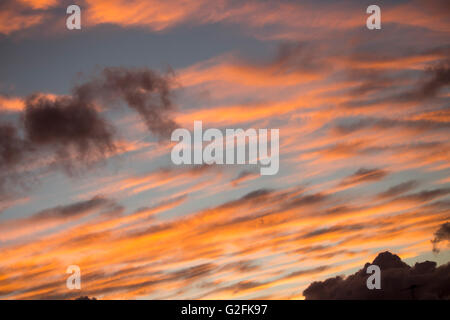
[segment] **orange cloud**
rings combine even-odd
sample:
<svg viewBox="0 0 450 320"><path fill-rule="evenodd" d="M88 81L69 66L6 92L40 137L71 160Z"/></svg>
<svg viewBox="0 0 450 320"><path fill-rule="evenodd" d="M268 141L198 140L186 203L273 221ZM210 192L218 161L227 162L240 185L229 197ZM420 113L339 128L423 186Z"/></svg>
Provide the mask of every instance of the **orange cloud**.
<svg viewBox="0 0 450 320"><path fill-rule="evenodd" d="M18 112L23 110L24 106L24 100L18 97L14 97L2 96L0 95L0 111Z"/></svg>

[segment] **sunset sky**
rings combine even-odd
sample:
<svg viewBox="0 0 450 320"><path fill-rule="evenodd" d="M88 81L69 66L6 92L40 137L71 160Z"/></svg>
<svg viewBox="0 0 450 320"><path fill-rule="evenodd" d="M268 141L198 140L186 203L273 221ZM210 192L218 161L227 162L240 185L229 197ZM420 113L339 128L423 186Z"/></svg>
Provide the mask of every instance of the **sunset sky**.
<svg viewBox="0 0 450 320"><path fill-rule="evenodd" d="M434 235L450 216L450 0L335 1L133 0L1 0L0 5L0 299L72 299L81 295L107 299L303 299L303 290L314 281L353 272L385 250L393 252L409 263L431 259L440 265L450 261L449 238ZM280 169L277 175L261 176L259 165L173 165L171 159L171 131L176 128L192 129L195 120L201 120L205 128L275 128L280 132ZM72 3L81 6L81 30L66 29L66 7ZM66 268L72 264L81 267L82 290L68 290ZM381 30L368 30L366 8L373 3L381 7Z"/></svg>

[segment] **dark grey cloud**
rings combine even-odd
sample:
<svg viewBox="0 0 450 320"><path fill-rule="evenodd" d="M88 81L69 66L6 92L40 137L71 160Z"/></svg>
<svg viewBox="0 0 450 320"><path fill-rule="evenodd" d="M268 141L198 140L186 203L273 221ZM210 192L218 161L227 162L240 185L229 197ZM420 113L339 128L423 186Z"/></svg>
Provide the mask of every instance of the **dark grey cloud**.
<svg viewBox="0 0 450 320"><path fill-rule="evenodd" d="M385 91L389 92L396 84L396 80L403 79L406 75L396 72L395 74L384 70L382 71L370 68L350 68L346 69L344 75L345 79L346 79L357 84L349 89L345 90L349 94L355 97L364 97L380 91ZM366 52L364 53L354 54L350 59L358 63L369 62L388 62L397 59L396 57L385 57L378 55L370 54Z"/></svg>
<svg viewBox="0 0 450 320"><path fill-rule="evenodd" d="M26 141L38 150L49 149L61 163L72 163L74 154L77 161L88 162L94 159L100 159L105 157L108 152L114 152L116 149L113 139L114 131L113 127L104 119L100 115L89 100L85 100L78 96L68 97L58 97L53 99L40 95L33 95L26 100L25 109L23 113L23 123Z"/></svg>
<svg viewBox="0 0 450 320"><path fill-rule="evenodd" d="M332 128L337 134L348 134L369 128L380 130L389 129L403 129L412 130L418 132L434 130L450 130L450 123L442 121L418 120L402 120L383 118L359 118L357 119L339 119L337 125Z"/></svg>
<svg viewBox="0 0 450 320"><path fill-rule="evenodd" d="M170 278L173 280L193 280L200 277L205 276L213 272L217 267L217 265L209 263L203 263L205 264L201 264L194 266L190 267L181 269L181 270L173 272L170 273Z"/></svg>
<svg viewBox="0 0 450 320"><path fill-rule="evenodd" d="M35 213L28 217L7 221L0 225L0 232L6 231L16 227L21 227L32 226L47 222L59 222L61 223L73 221L91 214L96 214L104 216L108 216L121 214L124 210L122 206L112 199L106 198L100 195L98 195L88 199L65 205L62 205L42 210ZM73 241L82 241L87 239L81 239L77 238ZM95 234L91 237L94 239Z"/></svg>
<svg viewBox="0 0 450 320"><path fill-rule="evenodd" d="M424 190L411 194L407 194L407 195L396 198L395 201L400 201L398 202L407 201L424 202L433 200L446 195L450 193L450 188L439 188L435 189L429 190Z"/></svg>
<svg viewBox="0 0 450 320"><path fill-rule="evenodd" d="M0 200L7 195L8 191L7 185L8 185L14 182L14 185L19 182L18 177L15 170L17 165L25 160L27 153L31 150L31 145L20 137L17 128L10 124L0 124Z"/></svg>
<svg viewBox="0 0 450 320"><path fill-rule="evenodd" d="M368 92L372 93L383 92L382 97L371 95L347 102L342 106L353 108L366 107L382 103L400 104L405 103L412 102L416 103L432 99L438 99L439 94L442 89L450 85L450 54L447 50L446 58L436 63L429 66L423 70L415 84L408 88L400 87L392 87L395 91L389 91L386 85L392 80L386 80L386 77L373 77L371 80L370 77L362 76L360 80L361 84L352 92L356 95L363 95ZM394 78L398 81L401 77L397 74ZM403 79L408 75L402 75ZM392 86L396 83L391 82Z"/></svg>
<svg viewBox="0 0 450 320"><path fill-rule="evenodd" d="M176 108L172 101L172 91L174 84L174 75L163 75L149 69L105 68L99 75L73 88L71 95L52 97L42 94L36 93L26 97L24 110L20 115L19 125L0 121L0 195L4 196L6 189L23 175L31 158L50 159L50 168L62 168L68 173L80 172L94 164L101 162L118 149L115 139L116 128L99 112L100 106L105 110L114 108L122 102L130 109L136 111L144 121L149 131L159 139L167 138L177 125L172 118L173 112ZM0 114L0 119L7 116Z"/></svg>
<svg viewBox="0 0 450 320"><path fill-rule="evenodd" d="M350 66L346 69L343 75L346 79L352 82L357 82L355 86L346 91L350 94L356 97L363 96L369 101L377 101L376 99L372 100L370 95L374 93L382 93L385 98L392 98L396 96L400 93L410 97L412 92L420 92L422 87L428 82L433 82L434 72L440 69L445 69L446 65L446 61L450 56L450 47L447 43L430 49L416 48L399 44L399 47L392 47L389 51L384 47L381 53L376 50L358 49L350 55L350 62L355 62L356 66L362 63L376 63L387 63L391 64L400 63L405 59L409 58L413 59L416 58L421 59L426 58L439 59L438 64L431 65L420 74L422 78L416 84L413 91L405 90L403 84L422 71L411 70L409 69L386 68L382 70L376 67L354 68ZM438 81L434 83L439 86ZM434 94L437 92L428 92ZM439 76L435 79L438 80Z"/></svg>
<svg viewBox="0 0 450 320"><path fill-rule="evenodd" d="M428 261L417 263L412 267L403 262L398 256L386 251L378 255L371 264L367 263L361 270L347 277L338 276L310 284L303 292L306 299L313 300L324 300L322 299L335 300L347 299L354 300L367 300L378 299L382 300L415 299L419 300L430 299L450 299L450 263L437 267L435 262ZM367 267L372 264L379 266L381 271L381 289L368 290L366 283L367 279L370 275L366 273Z"/></svg>
<svg viewBox="0 0 450 320"><path fill-rule="evenodd" d="M427 79L421 83L417 92L416 97L424 99L425 98L432 97L436 95L440 89L446 86L450 85L450 60L447 60L429 68L427 71Z"/></svg>
<svg viewBox="0 0 450 320"><path fill-rule="evenodd" d="M54 207L49 209L46 209L35 214L30 218L33 222L45 220L51 220L60 219L64 220L74 218L83 215L89 211L97 209L101 209L103 214L109 213L113 213L120 212L124 209L112 200L101 196L96 196L88 200L84 200L72 204Z"/></svg>
<svg viewBox="0 0 450 320"><path fill-rule="evenodd" d="M445 222L447 223L442 224L439 228L434 234L434 239L432 240L433 246L433 251L437 253L438 252L440 251L438 247L438 243L446 241L450 241L450 222Z"/></svg>
<svg viewBox="0 0 450 320"><path fill-rule="evenodd" d="M119 67L110 67L104 69L100 75L94 79L74 88L74 95L82 99L95 100L102 100L107 104L113 104L118 99L125 101L127 106L139 113L150 132L159 137L165 138L170 136L171 132L178 126L172 118L172 112L177 108L172 101L172 89L175 84L173 73L163 75L147 68L142 68L130 69Z"/></svg>
<svg viewBox="0 0 450 320"><path fill-rule="evenodd" d="M20 162L23 156L23 150L27 147L23 140L18 136L17 129L13 125L9 124L0 125L0 168L5 169L9 167L14 165L15 163Z"/></svg>
<svg viewBox="0 0 450 320"><path fill-rule="evenodd" d="M386 198L398 196L404 193L412 190L418 186L419 185L418 181L414 180L410 180L396 185L392 187L391 187L385 191L378 194L379 199L380 198Z"/></svg>

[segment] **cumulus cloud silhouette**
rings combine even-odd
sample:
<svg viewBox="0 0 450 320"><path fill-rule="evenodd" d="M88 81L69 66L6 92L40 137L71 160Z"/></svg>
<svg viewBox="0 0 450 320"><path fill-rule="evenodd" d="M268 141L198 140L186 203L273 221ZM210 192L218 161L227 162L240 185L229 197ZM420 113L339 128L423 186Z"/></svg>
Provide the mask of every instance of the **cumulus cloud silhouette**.
<svg viewBox="0 0 450 320"><path fill-rule="evenodd" d="M98 300L94 297L92 297L92 298L88 296L81 296L75 299L76 300Z"/></svg>
<svg viewBox="0 0 450 320"><path fill-rule="evenodd" d="M367 263L364 267L357 272L345 278L340 276L312 283L302 292L307 300L321 300L326 299L338 300L342 299L359 300L401 300L450 299L450 263L437 267L436 262L428 261L417 263L412 267L405 263L396 255L386 251L378 255L371 264ZM381 289L368 290L366 283L367 279L370 275L366 271L370 264L380 266L381 274Z"/></svg>
<svg viewBox="0 0 450 320"><path fill-rule="evenodd" d="M439 252L438 244L441 242L446 241L450 241L450 222L445 222L447 223L442 224L439 229L435 232L434 236L435 236L433 240L432 239L433 247L433 251L437 253L438 252Z"/></svg>

